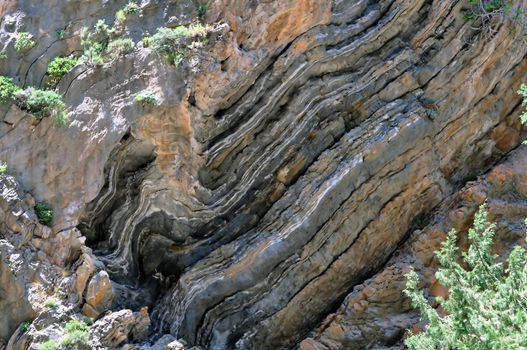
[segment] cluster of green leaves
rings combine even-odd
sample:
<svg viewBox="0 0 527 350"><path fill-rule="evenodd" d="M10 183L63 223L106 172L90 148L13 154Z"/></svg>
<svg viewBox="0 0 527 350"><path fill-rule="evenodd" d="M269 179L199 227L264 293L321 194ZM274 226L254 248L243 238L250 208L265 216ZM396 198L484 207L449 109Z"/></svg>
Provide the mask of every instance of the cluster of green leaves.
<svg viewBox="0 0 527 350"><path fill-rule="evenodd" d="M4 104L14 102L21 108L31 113L38 119L54 115L57 126L64 127L68 125L68 118L65 112L65 106L60 95L53 91L36 89L31 87L23 90L14 83L12 79L4 76L0 76L0 104Z"/></svg>
<svg viewBox="0 0 527 350"><path fill-rule="evenodd" d="M117 11L115 15L116 21L116 22L121 24L125 22L127 18L128 15L135 14L139 13L141 10L140 6L138 5L134 2L130 1L125 7Z"/></svg>
<svg viewBox="0 0 527 350"><path fill-rule="evenodd" d="M75 320L71 320L67 322L65 328L66 334L61 340L61 345L65 347L72 347L78 349L86 348L88 345L88 331L89 327L85 322Z"/></svg>
<svg viewBox="0 0 527 350"><path fill-rule="evenodd" d="M4 162L0 162L0 175L6 174L8 171L8 167L6 163Z"/></svg>
<svg viewBox="0 0 527 350"><path fill-rule="evenodd" d="M208 3L204 2L206 3L202 3L198 4L197 9L197 16L201 21L205 17L206 13L207 12L209 7Z"/></svg>
<svg viewBox="0 0 527 350"><path fill-rule="evenodd" d="M36 43L33 39L32 35L27 32L20 32L17 37L15 43L15 48L17 52L24 52L29 50L34 47Z"/></svg>
<svg viewBox="0 0 527 350"><path fill-rule="evenodd" d="M49 86L54 87L59 83L63 76L70 72L77 64L80 58L73 56L68 56L66 57L60 56L56 57L49 63L47 73L49 78L48 82Z"/></svg>
<svg viewBox="0 0 527 350"><path fill-rule="evenodd" d="M37 346L37 350L57 350L58 347L56 342L53 340L49 340L45 342L40 344Z"/></svg>
<svg viewBox="0 0 527 350"><path fill-rule="evenodd" d="M53 211L51 207L50 207L45 203L37 203L34 208L35 211L38 219L41 224L49 226L53 221Z"/></svg>
<svg viewBox="0 0 527 350"><path fill-rule="evenodd" d="M473 227L468 231L469 246L468 251L461 253L462 263L458 263L459 254L456 242L456 233L453 229L448 235L437 255L440 267L436 274L438 281L449 290L448 299L436 298L440 306L447 312L443 317L433 308L420 290L417 274L413 271L407 274L407 286L405 293L410 299L414 307L418 308L422 318L428 323L423 333L411 334L404 342L410 350L453 349L479 350L506 349L525 349L527 344L527 253L525 249L518 246L513 249L505 264L500 262L497 255L492 253L493 238L495 234L495 225L489 223L485 206L483 204L475 216Z"/></svg>
<svg viewBox="0 0 527 350"><path fill-rule="evenodd" d="M117 35L117 31L114 27L110 27L104 20L99 20L95 25L92 31L85 27L81 30L81 44L84 48L84 52L82 57L82 61L93 66L102 64L110 59L114 59L133 51L134 44L131 38L119 38Z"/></svg>
<svg viewBox="0 0 527 350"><path fill-rule="evenodd" d="M20 325L20 329L22 333L26 333L29 330L30 324L29 322L22 322Z"/></svg>
<svg viewBox="0 0 527 350"><path fill-rule="evenodd" d="M48 308L55 308L57 305L57 301L55 299L51 298L45 300L44 305L45 306ZM52 212L51 213L52 215Z"/></svg>
<svg viewBox="0 0 527 350"><path fill-rule="evenodd" d="M11 78L4 76L0 76L0 104L4 104L9 103L13 101L16 94L17 93L22 89L16 85Z"/></svg>
<svg viewBox="0 0 527 350"><path fill-rule="evenodd" d="M147 106L153 106L157 104L157 101L153 93L149 92L151 91L145 91L138 93L135 97L135 102L139 104L144 107Z"/></svg>
<svg viewBox="0 0 527 350"><path fill-rule="evenodd" d="M152 36L143 38L143 45L146 47L150 47L156 52L161 53L166 55L167 60L170 64L179 65L188 51L185 44L188 38L205 38L210 28L210 26L198 23L187 26L180 26L173 28L162 27Z"/></svg>
<svg viewBox="0 0 527 350"><path fill-rule="evenodd" d="M68 118L65 109L65 105L60 95L54 91L48 90L43 90L32 88L30 87L16 94L15 103L21 108L32 114L38 119L46 117L54 116L56 125L60 127L65 127L68 123Z"/></svg>
<svg viewBox="0 0 527 350"><path fill-rule="evenodd" d="M114 40L110 41L107 47L106 52L110 57L114 59L127 54L133 52L134 46L134 41L130 38L119 38Z"/></svg>

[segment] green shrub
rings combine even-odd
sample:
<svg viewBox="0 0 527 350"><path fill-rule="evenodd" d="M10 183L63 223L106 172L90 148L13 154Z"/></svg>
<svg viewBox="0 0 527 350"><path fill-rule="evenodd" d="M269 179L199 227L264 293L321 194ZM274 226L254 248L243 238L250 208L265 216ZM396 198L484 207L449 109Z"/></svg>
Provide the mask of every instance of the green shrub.
<svg viewBox="0 0 527 350"><path fill-rule="evenodd" d="M50 298L46 300L45 299L44 306L46 306L48 308L55 308L57 305L57 301L54 299ZM38 216L38 213L37 214Z"/></svg>
<svg viewBox="0 0 527 350"><path fill-rule="evenodd" d="M120 23L124 23L126 20L126 14L124 10L122 9L121 9L117 11L115 15L116 22Z"/></svg>
<svg viewBox="0 0 527 350"><path fill-rule="evenodd" d="M134 14L139 13L141 9L139 5L132 1L130 1L123 9L123 11L127 14Z"/></svg>
<svg viewBox="0 0 527 350"><path fill-rule="evenodd" d="M515 24L524 24L526 19L525 17L526 13L521 4L522 3L515 5L513 1L497 0L468 0L468 8L465 12L463 18L467 21L474 21L475 28L480 30L487 35L494 35L497 31L499 22L508 21L512 22L511 31L515 33Z"/></svg>
<svg viewBox="0 0 527 350"><path fill-rule="evenodd" d="M157 104L157 101L154 95L154 94L149 91L143 91L135 96L135 102L143 106L143 107L148 105L153 106Z"/></svg>
<svg viewBox="0 0 527 350"><path fill-rule="evenodd" d="M0 162L0 175L6 174L8 170L8 167L6 163L2 162Z"/></svg>
<svg viewBox="0 0 527 350"><path fill-rule="evenodd" d="M66 323L65 328L66 333L71 333L75 331L88 331L89 328L87 324L83 321L73 320L71 320Z"/></svg>
<svg viewBox="0 0 527 350"><path fill-rule="evenodd" d="M37 346L37 350L57 350L57 343L53 340L49 340L45 342L40 344Z"/></svg>
<svg viewBox="0 0 527 350"><path fill-rule="evenodd" d="M68 118L65 112L65 106L60 95L53 91L36 89L32 88L28 88L16 94L15 98L15 102L18 106L34 115L37 119L41 119L45 117L54 116L56 125L60 127L65 127L68 123Z"/></svg>
<svg viewBox="0 0 527 350"><path fill-rule="evenodd" d="M49 63L47 72L49 79L48 84L53 87L59 83L63 76L70 72L73 68L77 65L79 58L74 56L63 57L59 56L60 57L56 57Z"/></svg>
<svg viewBox="0 0 527 350"><path fill-rule="evenodd" d="M27 32L22 32L18 34L18 35L15 42L15 48L17 52L22 52L27 51L34 47L37 43L32 39L32 35Z"/></svg>
<svg viewBox="0 0 527 350"><path fill-rule="evenodd" d="M91 326L94 322L95 321L91 318L87 316L85 316L84 315L82 323L83 321L86 325Z"/></svg>
<svg viewBox="0 0 527 350"><path fill-rule="evenodd" d="M63 29L57 29L55 32L59 40L60 38L60 40L64 39L65 34L65 30Z"/></svg>
<svg viewBox="0 0 527 350"><path fill-rule="evenodd" d="M38 219L41 224L49 226L53 221L53 211L51 207L50 207L45 203L37 203L34 208L35 211Z"/></svg>
<svg viewBox="0 0 527 350"><path fill-rule="evenodd" d="M0 53L0 60L6 60L8 58L7 54L3 53Z"/></svg>
<svg viewBox="0 0 527 350"><path fill-rule="evenodd" d="M12 79L5 76L0 76L0 104L5 104L13 101L14 99L15 94L22 90L19 87L14 83Z"/></svg>
<svg viewBox="0 0 527 350"><path fill-rule="evenodd" d="M133 52L134 44L131 38L119 38L112 41L108 44L107 50L106 50L109 56L114 59L125 55L129 53Z"/></svg>
<svg viewBox="0 0 527 350"><path fill-rule="evenodd" d="M180 64L187 51L185 44L188 38L205 38L211 26L200 24L193 24L189 26L179 26L175 28L167 28L163 27L158 29L158 31L152 36L148 38L146 47L149 46L156 52L165 54L168 62L171 64L178 65ZM143 43L145 43L145 38L143 38Z"/></svg>
<svg viewBox="0 0 527 350"><path fill-rule="evenodd" d="M61 345L67 347L84 348L88 346L88 332L86 331L75 330L67 334L61 338Z"/></svg>
<svg viewBox="0 0 527 350"><path fill-rule="evenodd" d="M26 333L29 330L30 324L29 322L22 322L20 325L20 329L22 333Z"/></svg>
<svg viewBox="0 0 527 350"><path fill-rule="evenodd" d="M405 293L410 299L413 306L419 309L421 316L428 323L423 333L411 334L405 341L406 346L412 350L447 349L479 349L483 350L502 349L525 349L527 345L527 286L527 253L525 249L518 246L513 249L505 264L498 262L498 256L492 253L493 238L495 233L495 225L488 222L484 204L476 214L473 227L468 231L469 246L468 251L461 254L463 262L458 263L459 253L456 244L456 231L450 231L440 250L436 252L440 266L435 275L440 284L449 290L448 299L436 298L441 308L447 312L443 317L432 307L419 289L418 275L413 271L407 274L407 284Z"/></svg>
<svg viewBox="0 0 527 350"><path fill-rule="evenodd" d="M197 8L197 15L199 19L203 19L205 16L209 6L208 3L200 3Z"/></svg>
<svg viewBox="0 0 527 350"><path fill-rule="evenodd" d="M183 48L179 49L174 50L176 51L171 52L166 55L167 62L176 66L179 66L188 50Z"/></svg>
<svg viewBox="0 0 527 350"><path fill-rule="evenodd" d="M142 39L143 45L144 47L148 47L152 46L153 40L151 36L147 36Z"/></svg>

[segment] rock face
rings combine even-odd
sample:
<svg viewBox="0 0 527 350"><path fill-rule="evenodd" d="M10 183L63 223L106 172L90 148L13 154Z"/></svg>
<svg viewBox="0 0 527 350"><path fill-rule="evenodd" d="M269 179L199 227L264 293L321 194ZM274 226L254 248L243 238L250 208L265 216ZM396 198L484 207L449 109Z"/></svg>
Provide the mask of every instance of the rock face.
<svg viewBox="0 0 527 350"><path fill-rule="evenodd" d="M119 28L121 36L134 39L133 52L94 68L81 63L62 79L57 90L63 94L70 120L69 128L55 128L50 117L39 120L11 105L0 109L0 158L26 191L55 208L54 226L31 242L28 260L45 253L51 265L66 270L68 290L61 302L71 311L104 318L92 343L109 340L100 346L112 346L142 338L130 335L136 321L131 310L113 312L126 331L114 333L105 310L151 306L154 333L168 333L192 346L214 349L330 349L393 346L417 319L401 295L402 276L410 260L426 265L430 277L434 266L428 261L442 234L412 234L410 241L398 249L436 206L442 209L468 177L482 173L520 144L522 134L518 118L521 107L516 91L527 74L527 47L522 36L512 35L509 24L496 21L496 34L487 38L463 19L463 2L448 0L443 1L293 0L277 1L211 0L204 14L199 1L140 1L140 10ZM115 13L126 1L54 1L54 10L23 0L11 0L0 5L0 51L8 56L0 65L0 73L11 76L22 85L45 85L46 66L53 57L79 51L81 28L102 19L112 25ZM140 40L163 26L187 25L199 15L214 25L205 42L191 44L180 68L171 65ZM0 330L0 337L7 337L21 320L36 318L29 303L20 302L28 284L13 285L0 300L0 311L15 299L21 303L19 316L10 316ZM17 53L13 43L21 32L30 32L38 44L25 54ZM151 91L158 105L149 108L133 102L136 93ZM1 269L15 253L6 249L0 267L0 280L13 281L16 276ZM428 257L414 257L413 243ZM3 222L12 232L18 229L7 217ZM464 212L464 226L468 225L472 207Z"/></svg>
<svg viewBox="0 0 527 350"><path fill-rule="evenodd" d="M309 337L300 343L299 349L341 349L388 348L397 344L405 330L410 328L418 322L417 314L412 309L408 301L401 292L405 287L404 273L413 267L419 274L427 295L431 297L446 296L446 291L439 285L434 276L438 263L433 251L438 250L448 231L453 227L458 231L461 247L467 244L466 232L479 205L486 202L490 220L497 224L494 249L504 255L510 253L513 246L520 244L525 246L525 233L527 229L524 222L527 215L527 154L525 145L509 155L505 161L474 181L468 182L465 187L445 200L435 212L430 224L413 232L407 241L387 263L385 267L371 278L356 286L336 312L328 316L319 328L312 332Z"/></svg>

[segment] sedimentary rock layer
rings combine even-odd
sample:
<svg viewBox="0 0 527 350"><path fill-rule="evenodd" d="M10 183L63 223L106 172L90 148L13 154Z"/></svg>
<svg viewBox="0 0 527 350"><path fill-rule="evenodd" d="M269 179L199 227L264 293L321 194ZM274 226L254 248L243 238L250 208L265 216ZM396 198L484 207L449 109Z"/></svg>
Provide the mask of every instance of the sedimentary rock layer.
<svg viewBox="0 0 527 350"><path fill-rule="evenodd" d="M57 213L54 232L78 225L118 286L117 305L137 307L151 303L156 332L169 332L190 344L212 349L290 349L331 312L335 311L348 293L382 267L405 238L414 223L457 189L467 176L480 173L520 143L519 106L516 91L527 70L524 37L512 35L508 24L496 20L497 34L488 38L463 19L462 1L343 1L293 0L269 2L212 1L205 20L225 23L217 26L206 49L192 54L179 69L138 43L133 53L97 68L79 66L60 83L72 124L68 129L53 129L49 120L37 122L15 107L6 112L0 135L0 157L6 160L25 188L53 205ZM142 5L142 15L123 30L137 41L160 26L187 23L198 2L149 2ZM125 4L84 3L76 21L55 13L57 23L71 23L71 45L78 45L79 29ZM24 1L13 1L0 9L17 33L24 30L37 33L42 24L25 20L23 14L44 15ZM36 85L46 68L10 60L1 73L25 77L26 81ZM145 89L153 91L160 105L146 109L133 103L133 95ZM37 45L32 54L45 61L50 51ZM71 2L57 1L67 13Z"/></svg>

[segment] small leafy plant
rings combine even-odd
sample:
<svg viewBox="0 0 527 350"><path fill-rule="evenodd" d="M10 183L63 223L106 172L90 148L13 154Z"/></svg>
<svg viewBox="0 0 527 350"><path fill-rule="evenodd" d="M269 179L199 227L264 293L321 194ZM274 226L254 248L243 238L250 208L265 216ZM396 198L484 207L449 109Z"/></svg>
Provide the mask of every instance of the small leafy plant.
<svg viewBox="0 0 527 350"><path fill-rule="evenodd" d="M22 333L26 333L29 330L30 324L29 322L22 322L20 325L20 329Z"/></svg>
<svg viewBox="0 0 527 350"><path fill-rule="evenodd" d="M79 59L78 57L72 56L64 57L60 56L56 57L49 63L47 73L49 78L48 82L49 86L54 87L59 83L63 76L70 72L77 64Z"/></svg>
<svg viewBox="0 0 527 350"><path fill-rule="evenodd" d="M4 76L0 76L0 104L5 104L13 101L14 97L17 92L21 91L20 87L19 87L15 84L11 78Z"/></svg>
<svg viewBox="0 0 527 350"><path fill-rule="evenodd" d="M189 38L206 38L207 34L210 30L210 26L197 23L199 24L192 24L189 26L180 26L173 28L159 28L157 32L151 37L143 38L143 43L145 47L151 47L156 52L165 54L168 62L175 65L179 65L187 52L186 44Z"/></svg>
<svg viewBox="0 0 527 350"><path fill-rule="evenodd" d="M524 22L525 20L525 10L520 3L516 5L511 1L499 0L468 0L469 7L465 12L463 18L467 21L474 21L475 29L481 30L485 35L492 36L497 33L497 24L504 21L510 21L513 25L512 33L515 31L515 26Z"/></svg>
<svg viewBox="0 0 527 350"><path fill-rule="evenodd" d="M34 47L36 43L33 39L32 35L27 32L20 32L17 37L15 43L15 47L16 51L20 53L23 52L27 51Z"/></svg>
<svg viewBox="0 0 527 350"><path fill-rule="evenodd" d="M197 7L197 17L201 20L205 17L207 10L208 12L208 7L209 7L208 3L200 3Z"/></svg>
<svg viewBox="0 0 527 350"><path fill-rule="evenodd" d="M56 342L53 340L49 340L45 342L40 344L37 346L37 350L57 350L58 347Z"/></svg>
<svg viewBox="0 0 527 350"><path fill-rule="evenodd" d="M57 305L57 301L54 299L50 298L46 300L45 299L44 305L45 307L50 308L55 308Z"/></svg>
<svg viewBox="0 0 527 350"><path fill-rule="evenodd" d="M8 169L8 167L6 163L4 162L0 162L0 175L3 175L7 173Z"/></svg>
<svg viewBox="0 0 527 350"><path fill-rule="evenodd" d="M154 95L154 94L149 91L143 91L135 96L135 102L139 104L144 107L145 106L150 105L148 106L153 106L157 104L157 101Z"/></svg>
<svg viewBox="0 0 527 350"><path fill-rule="evenodd" d="M71 320L67 322L65 326L65 330L67 333L71 333L75 331L88 331L89 327L84 321L72 320Z"/></svg>
<svg viewBox="0 0 527 350"><path fill-rule="evenodd" d="M46 203L37 203L34 208L35 211L38 219L41 224L48 226L50 226L53 221L53 212L52 208L47 205Z"/></svg>
<svg viewBox="0 0 527 350"><path fill-rule="evenodd" d="M527 107L527 85L522 83L518 91L517 92L522 98L522 106ZM520 116L520 120L522 124L523 124L527 123L527 109L525 110L524 110Z"/></svg>
<svg viewBox="0 0 527 350"><path fill-rule="evenodd" d="M65 109L65 105L60 95L53 91L30 88L24 90L17 93L15 97L15 102L20 108L25 110L34 115L37 119L41 119L45 117L54 116L56 125L60 127L65 127L68 123L68 118Z"/></svg>
<svg viewBox="0 0 527 350"><path fill-rule="evenodd" d="M106 51L111 58L117 58L125 55L132 52L134 48L134 44L131 38L119 38L109 42L108 46Z"/></svg>
<svg viewBox="0 0 527 350"><path fill-rule="evenodd" d="M67 347L84 348L88 346L88 332L89 326L85 323L81 321L71 320L67 322L65 328L66 334L61 340L61 345Z"/></svg>

